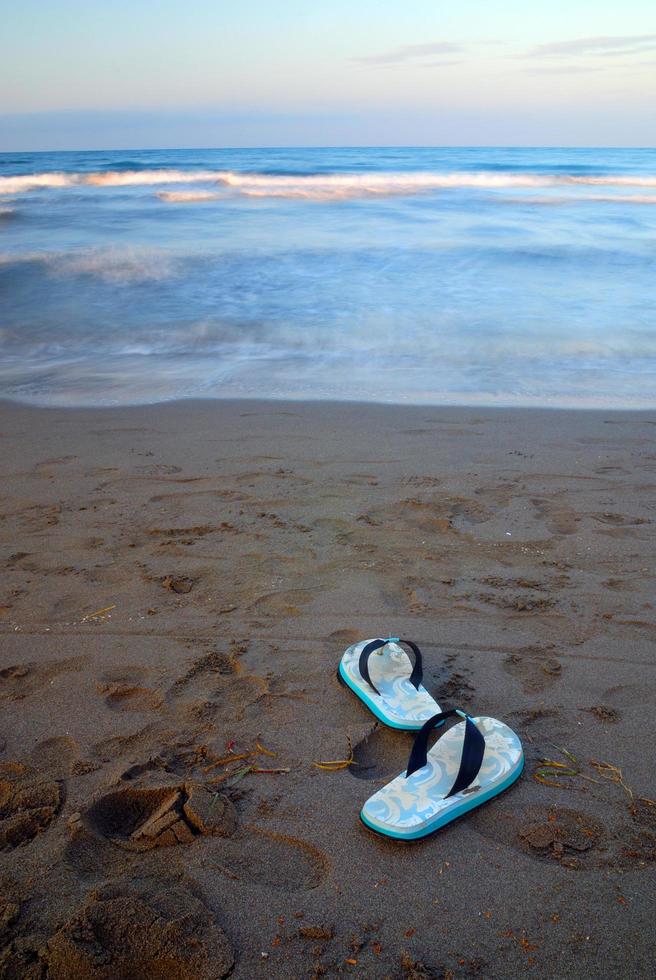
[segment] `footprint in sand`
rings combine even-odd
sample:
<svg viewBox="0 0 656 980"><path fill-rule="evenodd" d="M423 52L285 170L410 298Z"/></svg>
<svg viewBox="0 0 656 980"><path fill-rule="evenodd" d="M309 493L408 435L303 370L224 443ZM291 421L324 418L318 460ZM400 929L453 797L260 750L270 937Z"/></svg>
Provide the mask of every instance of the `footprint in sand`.
<svg viewBox="0 0 656 980"><path fill-rule="evenodd" d="M526 650L520 650L507 656L502 663L503 669L509 674L519 680L525 693L534 693L542 691L557 681L562 673L562 663L547 650L542 650L531 648Z"/></svg>
<svg viewBox="0 0 656 980"><path fill-rule="evenodd" d="M410 743L407 737L386 727L374 724L368 733L353 746L352 751L353 761L347 771L353 776L362 780L388 781L398 775L403 762L404 745L409 751Z"/></svg>
<svg viewBox="0 0 656 980"><path fill-rule="evenodd" d="M162 706L163 698L157 691L134 685L117 683L119 684L98 684L97 688L100 694L105 696L105 703L112 711L137 711L141 712L158 710Z"/></svg>
<svg viewBox="0 0 656 980"><path fill-rule="evenodd" d="M643 707L651 711L656 693L656 686L643 679L640 683L631 683L611 686L601 693L602 704L612 705L612 709Z"/></svg>
<svg viewBox="0 0 656 980"><path fill-rule="evenodd" d="M473 829L484 836L505 844L538 860L557 861L566 867L578 870L598 866L607 850L609 843L609 834L603 824L589 814L579 810L555 805L546 806L530 805L521 812L506 800L499 800L494 809L486 808L472 815L470 822Z"/></svg>
<svg viewBox="0 0 656 980"><path fill-rule="evenodd" d="M268 887L284 892L308 891L314 889L326 878L330 868L328 856L317 847L299 838L263 830L249 825L243 831L229 839L221 842L220 850L213 848L206 858L207 864L233 881L256 885L263 883Z"/></svg>
<svg viewBox="0 0 656 980"><path fill-rule="evenodd" d="M51 466L64 465L73 462L79 458L74 455L66 455L61 457L48 459L35 464L35 471L44 468L50 468Z"/></svg>
<svg viewBox="0 0 656 980"><path fill-rule="evenodd" d="M125 787L101 796L82 813L76 813L69 819L69 826L73 833L85 832L94 837L106 840L126 851L146 851L157 847L192 843L196 837L203 835L229 836L235 831L236 819L234 808L227 798L212 792L198 783L190 782L181 784L150 788Z"/></svg>
<svg viewBox="0 0 656 980"><path fill-rule="evenodd" d="M30 842L39 834L48 828L60 811L65 797L63 782L46 777L30 766L19 763L2 763L0 767L0 850L10 850Z"/></svg>
<svg viewBox="0 0 656 980"><path fill-rule="evenodd" d="M55 736L38 742L27 757L27 763L37 769L41 774L57 780L64 780L72 773L79 758L79 748L74 739L69 736Z"/></svg>
<svg viewBox="0 0 656 980"><path fill-rule="evenodd" d="M538 498L531 498L531 503L535 509L537 518L543 521L548 532L555 536L566 536L576 533L581 516L572 508L564 504L559 503L553 499Z"/></svg>
<svg viewBox="0 0 656 980"><path fill-rule="evenodd" d="M318 590L311 588L305 589L289 590L264 594L253 601L248 610L257 615L277 618L296 617L301 615L301 606L311 601L316 597Z"/></svg>
<svg viewBox="0 0 656 980"><path fill-rule="evenodd" d="M636 532L633 529L642 525L651 523L649 518L641 517L632 517L610 512L591 514L595 521L603 525L602 529L597 530L596 534L605 535L611 537L634 537Z"/></svg>
<svg viewBox="0 0 656 980"><path fill-rule="evenodd" d="M241 720L252 705L258 704L262 698L271 693L266 679L255 674L242 675L242 667L238 659L239 652L238 648L227 653L213 651L197 659L182 676L176 680L166 694L167 703L182 704L192 719L205 720L219 714L227 721Z"/></svg>
<svg viewBox="0 0 656 980"><path fill-rule="evenodd" d="M0 678L2 688L0 699L19 700L31 695L51 682L56 677L71 670L79 670L87 661L87 657L81 656L43 664L30 662L12 665L0 670Z"/></svg>
<svg viewBox="0 0 656 980"><path fill-rule="evenodd" d="M59 523L61 512L61 507L55 504L49 505L34 504L24 508L15 515L19 520L21 529L27 532L35 532L45 530Z"/></svg>
<svg viewBox="0 0 656 980"><path fill-rule="evenodd" d="M116 862L107 849L108 844L125 851L146 852L156 848L191 844L203 838L207 841L201 863L223 874L231 880L255 884L265 880L268 886L285 891L308 890L317 886L327 876L329 863L327 856L316 847L300 839L263 830L253 825L238 830L234 806L227 797L213 792L200 783L189 781L168 785L138 788L130 786L115 790L100 797L81 813L74 814L68 822L73 838L67 850L67 862L86 875L116 867Z"/></svg>
<svg viewBox="0 0 656 980"><path fill-rule="evenodd" d="M616 709L603 704L599 704L591 707L582 709L590 713L599 721L604 724L615 724L621 719L621 715Z"/></svg>
<svg viewBox="0 0 656 980"><path fill-rule="evenodd" d="M441 495L432 495L430 499L422 499L415 497L402 499L378 511L373 511L373 517L388 525L396 525L400 523L408 527L414 532L418 531L424 534L434 532L471 533L475 526L487 522L492 516L492 511L478 500Z"/></svg>
<svg viewBox="0 0 656 980"><path fill-rule="evenodd" d="M46 830L59 814L66 797L66 780L73 770L79 755L75 741L66 735L43 740L36 744L24 762L7 762L0 765L0 850L9 850L29 843L39 834Z"/></svg>
<svg viewBox="0 0 656 980"><path fill-rule="evenodd" d="M346 648L362 639L362 635L359 630L346 628L334 631L328 635L324 647L326 654L333 654L337 651L341 654Z"/></svg>
<svg viewBox="0 0 656 980"><path fill-rule="evenodd" d="M470 815L469 824L474 831L489 839L511 847L540 861L557 861L566 869L582 871L606 866L617 869L624 867L652 868L656 850L656 808L649 800L635 799L618 810L617 798L609 798L604 815L593 816L585 811L555 804L532 804L520 810L516 799L504 797L494 802L494 807L484 807ZM530 788L524 785L524 793Z"/></svg>
<svg viewBox="0 0 656 980"><path fill-rule="evenodd" d="M188 890L156 879L147 885L110 886L92 894L82 908L50 939L42 953L49 980L69 980L73 977L91 980L159 980L163 977L174 977L178 980L219 980L229 973L235 961L230 941L216 922L216 914Z"/></svg>
<svg viewBox="0 0 656 980"><path fill-rule="evenodd" d="M430 488L434 488L440 486L443 482L443 479L428 475L409 475L401 479L401 485L408 486Z"/></svg>
<svg viewBox="0 0 656 980"><path fill-rule="evenodd" d="M174 695L178 695L193 682L197 681L206 675L218 675L218 677L229 677L239 672L240 666L236 654L213 651L197 659L183 675L175 681L170 693Z"/></svg>
<svg viewBox="0 0 656 980"><path fill-rule="evenodd" d="M439 704L456 705L469 709L475 704L475 696L476 688L469 682L469 672L463 669L462 671L453 671L449 676L435 684L430 684L429 687ZM447 664L455 658L451 656L446 658Z"/></svg>

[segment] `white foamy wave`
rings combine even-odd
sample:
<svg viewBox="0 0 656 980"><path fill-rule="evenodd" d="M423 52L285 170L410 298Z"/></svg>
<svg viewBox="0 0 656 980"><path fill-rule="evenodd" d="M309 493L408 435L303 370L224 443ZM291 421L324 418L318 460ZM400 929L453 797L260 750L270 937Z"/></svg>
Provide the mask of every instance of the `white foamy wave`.
<svg viewBox="0 0 656 980"><path fill-rule="evenodd" d="M533 196L506 198L504 199L515 204L546 205L569 205L581 203L611 203L622 204L626 203L637 204L656 205L656 196L652 195L619 193L621 194L580 194L541 196Z"/></svg>
<svg viewBox="0 0 656 980"><path fill-rule="evenodd" d="M230 173L224 176L225 183L231 188L248 197L275 197L320 200L341 200L358 197L409 195L436 190L454 188L485 188L536 187L549 186L550 178L519 174L453 173L412 172L402 173L335 174L303 176L290 176Z"/></svg>
<svg viewBox="0 0 656 980"><path fill-rule="evenodd" d="M58 173L44 173L9 177L0 177L0 195L12 194L44 188L64 188L70 186L77 175Z"/></svg>
<svg viewBox="0 0 656 980"><path fill-rule="evenodd" d="M574 185L629 188L656 188L656 176L627 176L617 175L595 176L485 172L373 172L362 174L287 175L225 171L191 171L168 169L154 169L139 171L76 173L46 173L0 178L0 194L13 194L47 188L60 189L78 186L107 187L133 187L154 185L202 183L221 186L221 190L251 197L276 197L318 200L335 200L373 196L410 195L442 189L467 188L484 190L535 189ZM186 200L207 200L205 196ZM177 200L170 196L164 200Z"/></svg>
<svg viewBox="0 0 656 980"><path fill-rule="evenodd" d="M533 189L571 185L656 187L656 177L591 178L568 175L538 175L515 173L415 173L336 174L301 177L274 176L230 173L222 175L224 183L245 195L253 197L280 197L324 200L383 195L410 195L434 190L467 188L484 190Z"/></svg>
<svg viewBox="0 0 656 980"><path fill-rule="evenodd" d="M62 189L79 186L117 187L124 186L144 186L173 183L220 182L222 178L221 172L203 171L160 170L113 172L77 173L65 173L55 172L7 177L0 177L0 195L21 193L41 189Z"/></svg>
<svg viewBox="0 0 656 980"><path fill-rule="evenodd" d="M213 191L162 191L157 193L157 196L160 200L171 203L198 202L215 200L221 196Z"/></svg>
<svg viewBox="0 0 656 980"><path fill-rule="evenodd" d="M142 186L172 183L185 183L214 182L221 181L224 175L220 172L206 171L183 171L168 169L115 172L101 172L84 175L80 183L93 186Z"/></svg>
<svg viewBox="0 0 656 980"><path fill-rule="evenodd" d="M568 179L573 183L579 183L594 186L608 186L645 187L656 187L656 176L611 176L596 177L592 176L582 177L572 177Z"/></svg>

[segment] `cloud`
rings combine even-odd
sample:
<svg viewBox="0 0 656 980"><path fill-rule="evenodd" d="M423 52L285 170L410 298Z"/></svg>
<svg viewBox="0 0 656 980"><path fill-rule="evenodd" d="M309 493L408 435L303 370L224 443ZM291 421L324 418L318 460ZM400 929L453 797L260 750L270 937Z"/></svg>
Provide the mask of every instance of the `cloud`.
<svg viewBox="0 0 656 980"><path fill-rule="evenodd" d="M432 61L427 63L425 59L437 56L460 54L462 50L462 45L450 42L435 42L421 44L403 45L378 54L357 57L353 59L357 64L387 66L413 62L421 64L440 65L454 62Z"/></svg>
<svg viewBox="0 0 656 980"><path fill-rule="evenodd" d="M582 38L565 41L537 45L528 53L527 57L536 58L549 58L567 56L618 56L639 54L656 48L656 34L645 34L628 36L603 36Z"/></svg>

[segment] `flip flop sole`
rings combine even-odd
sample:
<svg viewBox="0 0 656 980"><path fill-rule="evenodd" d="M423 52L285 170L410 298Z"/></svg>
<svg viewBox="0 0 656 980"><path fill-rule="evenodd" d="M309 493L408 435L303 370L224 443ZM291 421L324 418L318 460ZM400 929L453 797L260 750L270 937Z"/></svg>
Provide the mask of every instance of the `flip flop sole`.
<svg viewBox="0 0 656 980"><path fill-rule="evenodd" d="M425 720L410 721L409 719L407 723L400 723L391 719L381 710L379 705L363 691L353 686L348 676L344 671L341 662L337 670L337 677L340 683L352 691L358 699L364 703L375 716L388 727L401 731L406 731L417 732L422 728Z"/></svg>
<svg viewBox="0 0 656 980"><path fill-rule="evenodd" d="M524 757L517 768L501 783L488 792L483 791L475 797L465 801L456 809L444 814L439 815L423 827L407 832L402 832L382 829L369 822L361 811L360 816L360 821L367 830L380 837L407 843L416 843L434 835L450 823L487 804L510 789L521 776L524 766Z"/></svg>

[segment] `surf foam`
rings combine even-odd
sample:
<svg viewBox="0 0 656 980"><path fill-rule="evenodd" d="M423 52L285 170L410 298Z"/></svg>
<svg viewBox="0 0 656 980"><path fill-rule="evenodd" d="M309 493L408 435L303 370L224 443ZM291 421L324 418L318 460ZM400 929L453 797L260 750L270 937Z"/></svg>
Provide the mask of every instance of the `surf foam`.
<svg viewBox="0 0 656 980"><path fill-rule="evenodd" d="M0 178L0 195L14 194L43 189L64 189L77 186L106 187L129 187L203 183L220 186L223 190L251 197L276 197L325 200L373 196L409 195L441 189L466 188L485 190L530 189L571 186L634 188L656 188L656 176L628 176L620 175L586 176L562 174L540 175L517 173L462 172L372 172L364 174L274 175L228 171L190 171L170 169L154 169L140 171L73 173L52 172ZM187 197L187 200L207 200L207 196ZM170 201L186 199L169 195L165 199Z"/></svg>

